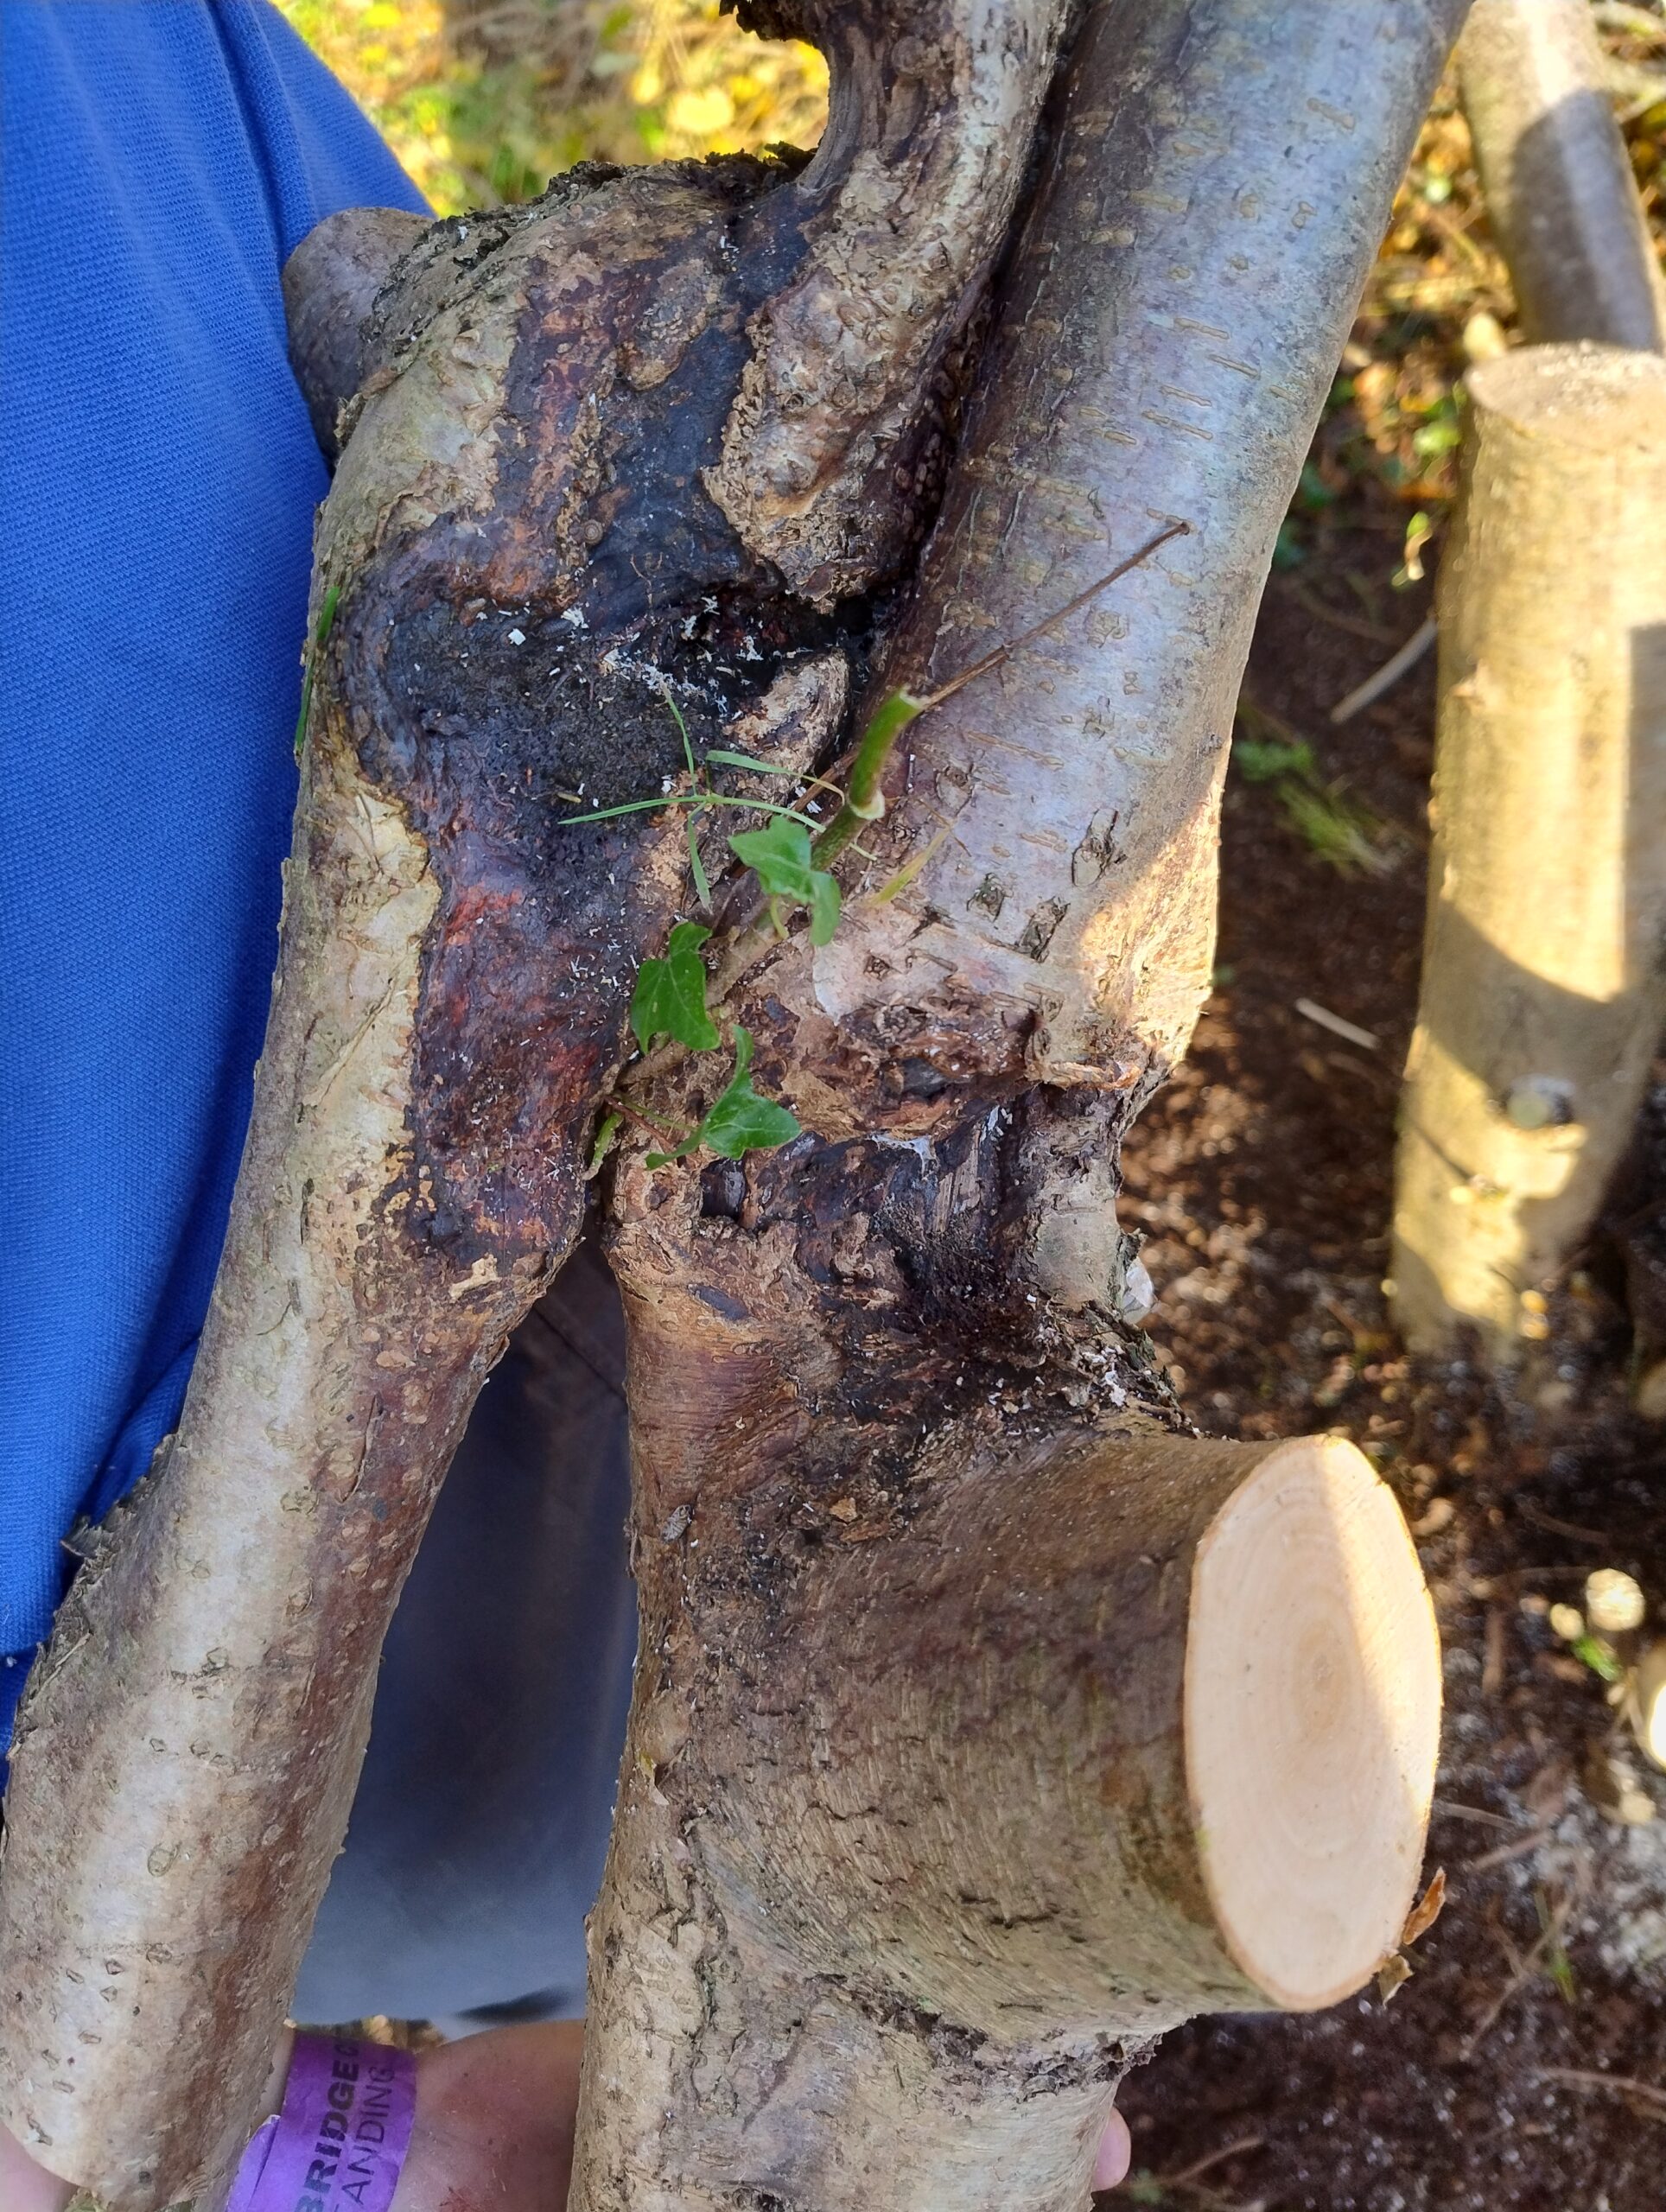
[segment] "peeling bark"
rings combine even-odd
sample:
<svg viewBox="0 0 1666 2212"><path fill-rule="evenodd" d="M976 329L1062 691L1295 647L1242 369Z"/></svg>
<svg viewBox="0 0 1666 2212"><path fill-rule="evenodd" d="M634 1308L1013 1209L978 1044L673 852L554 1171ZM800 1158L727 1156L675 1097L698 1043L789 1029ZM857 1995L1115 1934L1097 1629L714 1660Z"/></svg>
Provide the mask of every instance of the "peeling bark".
<svg viewBox="0 0 1666 2212"><path fill-rule="evenodd" d="M793 938L737 995L760 1063L817 1134L773 1161L614 1175L617 1262L631 1310L639 1551L650 1619L628 1788L599 1930L578 2204L770 2205L1052 2203L1078 2169L1125 2040L1198 2005L1288 1999L1235 1958L1176 1795L1186 1732L1163 1739L1164 1849L1140 1869L1113 1807L1111 1871L1038 1920L920 1897L921 1922L876 1910L862 1871L916 1814L894 1790L854 1861L823 1834L814 1911L771 1840L772 1784L713 1688L797 1665L804 1713L890 1665L886 1620L1007 1623L1007 1652L961 1732L991 1732L1008 1687L1044 1718L1047 1684L1022 1681L1021 1626L1049 1666L1098 1635L1057 1546L1124 1576L1133 1504L1184 1562L1227 1508L1195 1455L1194 1497L1166 1490L1175 1419L1118 1313L1126 1250L1113 1217L1121 1128L1188 1031L1206 976L1218 777L1262 568L1459 0L1095 7L982 367L962 463L887 667L946 674L1060 602L1172 512L1195 534L1129 591L915 727L870 865L914 868L817 954ZM378 1643L473 1392L576 1233L590 1124L623 1059L632 978L686 896L680 818L563 826L582 803L636 799L683 772L668 688L695 734L798 764L826 757L882 590L900 586L937 500L986 287L1026 175L1063 28L1060 0L794 10L835 60L831 122L813 160L573 174L532 207L436 225L404 256L350 346L322 345L296 277L296 344L343 454L317 544L312 706L273 1014L229 1242L179 1437L78 1588L22 1716L0 1879L0 2115L115 2212L214 2196L243 2139L353 1788ZM677 1968L638 2004L629 1950L647 1895L715 1807L686 1878L724 1925L722 1988ZM1058 1721L1005 1752L1080 1827L1084 1730L1114 1797L1126 1726L1105 1689L1105 1733ZM691 2003L734 2032L708 2135L699 2066L676 2075L677 2131L653 2117ZM1021 1606L944 1567L958 1529L1037 1572ZM976 1880L999 1885L1030 1834L1017 1768L987 1770L1008 1815ZM318 241L316 281L361 299L366 229ZM1182 1635L1169 1593L1150 1616L1154 1692L1174 1713ZM945 1780L937 1805L944 1882L980 1815ZM658 1105L698 1108L704 1076L690 1062L656 1077ZM806 2121L823 2084L862 2149L835 2171L835 2130ZM1414 1857L1421 1827L1411 1752L1391 1855ZM879 1701L864 1761L881 1770L904 1741ZM1018 1988L1047 2013L1021 2035L1001 2009ZM806 1993L821 2009L800 2043L778 2043Z"/></svg>

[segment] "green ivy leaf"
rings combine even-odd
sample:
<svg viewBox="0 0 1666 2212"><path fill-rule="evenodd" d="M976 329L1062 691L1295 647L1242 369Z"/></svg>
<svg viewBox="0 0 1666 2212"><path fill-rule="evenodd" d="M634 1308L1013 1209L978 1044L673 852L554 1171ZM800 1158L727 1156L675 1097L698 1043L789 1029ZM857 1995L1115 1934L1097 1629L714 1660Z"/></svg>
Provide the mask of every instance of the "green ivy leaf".
<svg viewBox="0 0 1666 2212"><path fill-rule="evenodd" d="M754 1045L749 1031L737 1023L734 1027L735 1071L729 1084L687 1141L685 1149L699 1145L722 1158L739 1158L751 1150L774 1148L801 1135L801 1126L789 1109L759 1096L752 1086L749 1072Z"/></svg>
<svg viewBox="0 0 1666 2212"><path fill-rule="evenodd" d="M728 841L732 850L744 864L754 868L766 896L785 898L809 910L811 943L818 947L830 941L840 919L841 900L838 885L830 872L812 866L811 834L801 822L779 816L761 830L734 833Z"/></svg>
<svg viewBox="0 0 1666 2212"><path fill-rule="evenodd" d="M683 920L671 928L664 957L645 957L640 963L630 1008L630 1025L639 1047L645 1052L658 1036L668 1036L697 1052L717 1048L721 1037L706 1008L707 975L698 950L711 933L704 925Z"/></svg>

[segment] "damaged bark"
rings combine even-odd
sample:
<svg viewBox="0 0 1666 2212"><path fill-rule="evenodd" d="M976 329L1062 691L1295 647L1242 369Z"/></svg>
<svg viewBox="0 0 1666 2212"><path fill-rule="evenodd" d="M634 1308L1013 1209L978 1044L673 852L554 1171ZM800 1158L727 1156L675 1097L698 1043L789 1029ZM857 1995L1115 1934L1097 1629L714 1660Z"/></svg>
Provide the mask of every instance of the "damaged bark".
<svg viewBox="0 0 1666 2212"><path fill-rule="evenodd" d="M668 1193L634 1167L622 1174L613 1254L629 1319L641 1656L609 1869L591 1928L591 1996L573 2197L584 2212L791 2207L1052 2209L1081 2204L1115 2085L1148 2037L1199 2012L1318 2006L1357 1987L1395 1943L1420 1863L1438 1726L1438 1657L1427 1598L1398 1507L1349 1444L1208 1444L1179 1433L1157 1376L1105 1314L1067 1318L1046 1291L1037 1226L1063 1189L1107 1181L1127 1099L1038 1090L927 1141L805 1144L750 1170L741 1195L715 1169Z"/></svg>
<svg viewBox="0 0 1666 2212"><path fill-rule="evenodd" d="M1396 1938L1421 1854L1439 1706L1433 1630L1398 1514L1348 1447L1295 1446L1275 1519L1293 1548L1243 1578L1269 1610L1217 1632L1198 1539L1256 1512L1255 1452L1184 1440L1127 1324L1129 1249L1114 1220L1122 1130L1188 1034L1208 982L1218 790L1237 688L1269 550L1413 131L1460 11L1394 11L1224 7L1093 13L986 351L945 504L885 670L920 693L1074 596L1119 552L1173 518L1190 529L1087 613L914 724L844 928L822 950L795 938L735 994L766 1070L817 1134L776 1160L618 1178L613 1254L629 1322L642 1651L613 1851L596 1919L574 2212L1061 2207L1082 2201L1115 2083L1141 2037L1196 2011L1326 2004L1361 1981ZM1209 1654L1300 1653L1237 1709ZM1242 1819L1230 1814L1234 1713L1260 1754ZM687 1115L686 1066L653 1103Z"/></svg>
<svg viewBox="0 0 1666 2212"><path fill-rule="evenodd" d="M650 1171L628 1147L610 1173L614 1258L630 1315L644 1648L615 1848L598 1917L575 2206L1054 2205L1069 2193L1129 2039L1201 2006L1326 2002L1366 1974L1409 1902L1433 1765L1433 1635L1404 1534L1363 1463L1316 1444L1280 1454L1186 1440L1130 1325L1115 1198L1122 1128L1186 1036L1208 975L1218 792L1236 686L1269 550L1459 0L1089 8L933 537L885 665L919 690L1051 612L1171 517L1192 531L1099 606L911 729L831 944L792 938L738 985L728 1006L813 1135L771 1158ZM378 230L338 217L296 257L290 308L318 421L343 450L318 537L307 744L274 1006L231 1232L180 1433L79 1582L21 1718L0 1880L0 2117L114 2212L215 2197L242 2144L353 1787L380 1639L474 1392L577 1231L592 1124L623 1063L634 972L688 901L684 818L650 812L571 828L569 817L677 787L690 735L801 768L837 752L849 696L938 503L987 295L1055 80L1065 0L832 6L750 10L829 48L833 111L814 158L573 174L532 207L435 225L408 250L349 342ZM1291 1929L1263 1940L1233 1870L1264 1862L1255 1820L1211 1863L1220 1674L1207 1560L1235 1556L1269 1497L1312 1535L1313 1573L1279 1595L1302 1656L1268 1694L1303 1744L1284 1827L1320 1842ZM697 1058L631 1077L657 1116L710 1103ZM1368 1756L1355 1773L1325 1716L1340 1707Z"/></svg>

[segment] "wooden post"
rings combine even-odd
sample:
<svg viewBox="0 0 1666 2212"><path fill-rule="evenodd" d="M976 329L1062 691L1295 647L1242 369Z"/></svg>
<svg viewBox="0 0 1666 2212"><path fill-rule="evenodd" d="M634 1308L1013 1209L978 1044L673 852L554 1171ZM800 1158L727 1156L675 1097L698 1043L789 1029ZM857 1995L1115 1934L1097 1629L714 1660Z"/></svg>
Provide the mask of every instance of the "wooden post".
<svg viewBox="0 0 1666 2212"><path fill-rule="evenodd" d="M1392 1301L1398 1326L1417 1348L1449 1346L1459 1324L1472 1324L1497 1358L1539 1331L1536 1299L1579 1243L1626 1144L1666 1010L1660 955L1666 905L1666 365L1655 355L1556 345L1511 353L1472 372L1465 483L1439 586L1440 661L1430 896L1420 1017L1408 1061L1397 1174Z"/></svg>
<svg viewBox="0 0 1666 2212"><path fill-rule="evenodd" d="M1666 291L1625 148L1603 78L1602 57L1587 0L1475 0L1459 49L1460 84L1491 220L1506 257L1527 336L1537 341L1588 340L1658 351L1666 346Z"/></svg>

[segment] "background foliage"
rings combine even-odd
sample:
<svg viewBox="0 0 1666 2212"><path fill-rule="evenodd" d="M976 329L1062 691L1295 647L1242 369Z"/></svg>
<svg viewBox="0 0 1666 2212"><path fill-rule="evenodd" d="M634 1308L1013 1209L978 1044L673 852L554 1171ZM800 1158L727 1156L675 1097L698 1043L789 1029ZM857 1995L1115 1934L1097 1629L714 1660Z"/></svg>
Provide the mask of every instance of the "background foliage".
<svg viewBox="0 0 1666 2212"><path fill-rule="evenodd" d="M283 14L359 98L438 213L537 196L551 175L588 157L632 162L756 149L776 141L813 145L825 121L827 70L814 49L796 42L765 42L741 33L713 0L277 0Z"/></svg>

